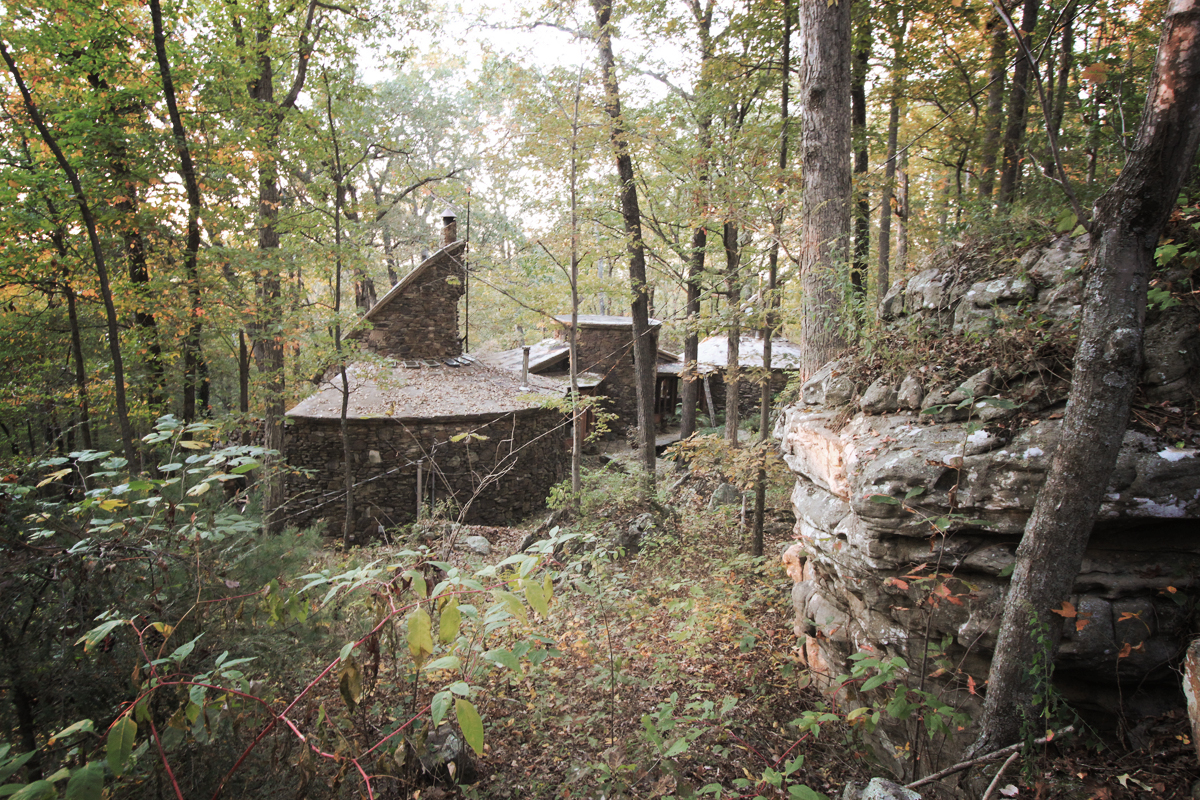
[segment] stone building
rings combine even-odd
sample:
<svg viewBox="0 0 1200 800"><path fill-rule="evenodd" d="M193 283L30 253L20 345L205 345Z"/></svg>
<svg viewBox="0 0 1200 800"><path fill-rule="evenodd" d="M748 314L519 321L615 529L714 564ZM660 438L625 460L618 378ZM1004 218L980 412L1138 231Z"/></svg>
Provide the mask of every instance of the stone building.
<svg viewBox="0 0 1200 800"><path fill-rule="evenodd" d="M710 396L718 414L724 412L726 401L726 374L728 362L728 335L721 334L708 337L698 342L697 371L702 382L699 402L706 415ZM761 401L761 391L764 369L763 363L764 340L758 332L740 335L738 347L739 381L739 416L744 420L758 413ZM772 352L770 378L773 395L783 390L800 365L800 347L785 338L772 338Z"/></svg>
<svg viewBox="0 0 1200 800"><path fill-rule="evenodd" d="M636 375L633 354L633 323L631 317L604 315L579 315L577 344L579 349L578 380L581 394L606 397L606 409L618 416L609 426L612 436L622 435L627 426L637 426ZM515 372L525 369L531 374L558 381L565 389L569 389L569 343L570 315L559 315L554 318L559 325L555 338L525 347L480 356L480 360L489 365ZM677 398L678 370L671 369L678 357L657 348L661 322L651 318L650 325L658 360L655 396L655 422L660 423L673 414Z"/></svg>
<svg viewBox="0 0 1200 800"><path fill-rule="evenodd" d="M364 358L347 368L348 394L338 371L328 371L317 392L288 411L285 452L290 469L286 482L288 519L301 526L325 519L330 533L340 534L345 513L344 449L341 433L341 411L345 397L354 490L352 539L362 541L417 517L418 508L448 503L452 513L467 522L502 523L543 509L549 488L565 474L563 414L547 403L562 394L555 383L490 367L463 352L458 330L458 299L464 294L466 242L456 240L452 217L447 222L443 247L411 272L366 313L360 326L346 339L360 343Z"/></svg>

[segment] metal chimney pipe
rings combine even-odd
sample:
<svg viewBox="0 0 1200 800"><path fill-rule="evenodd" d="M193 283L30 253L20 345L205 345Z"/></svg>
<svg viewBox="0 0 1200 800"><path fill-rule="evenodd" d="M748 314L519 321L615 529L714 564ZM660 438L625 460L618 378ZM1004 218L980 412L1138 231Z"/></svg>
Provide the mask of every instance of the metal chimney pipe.
<svg viewBox="0 0 1200 800"><path fill-rule="evenodd" d="M530 350L530 346L527 345L522 347L523 354L522 361L522 385L528 385Z"/></svg>
<svg viewBox="0 0 1200 800"><path fill-rule="evenodd" d="M457 233L456 212L452 207L448 206L442 211L443 229L443 245L449 245L457 241Z"/></svg>

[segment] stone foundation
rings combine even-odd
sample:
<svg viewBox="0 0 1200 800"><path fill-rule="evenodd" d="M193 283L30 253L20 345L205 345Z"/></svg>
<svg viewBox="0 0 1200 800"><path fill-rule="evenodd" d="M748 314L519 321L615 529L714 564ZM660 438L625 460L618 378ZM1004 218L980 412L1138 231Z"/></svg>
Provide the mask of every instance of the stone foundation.
<svg viewBox="0 0 1200 800"><path fill-rule="evenodd" d="M569 455L562 445L566 436L561 414L553 410L537 409L502 416L421 420L382 418L351 420L352 468L356 486L354 496L354 537L357 542L377 538L382 531L417 519L417 462L422 462L424 506L450 500L456 510L466 508L464 522L496 524L506 520L517 520L544 508L549 489L567 473ZM323 520L330 535L340 536L344 517L343 450L339 420L300 418L286 430L285 451L289 468L286 489L289 500L285 512L289 523L304 526Z"/></svg>

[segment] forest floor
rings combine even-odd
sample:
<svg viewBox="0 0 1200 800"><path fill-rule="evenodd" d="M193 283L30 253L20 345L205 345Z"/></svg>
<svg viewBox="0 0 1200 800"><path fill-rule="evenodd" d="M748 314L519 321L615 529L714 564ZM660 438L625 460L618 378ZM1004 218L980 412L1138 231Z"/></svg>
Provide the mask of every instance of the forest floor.
<svg viewBox="0 0 1200 800"><path fill-rule="evenodd" d="M639 505L620 472L593 473L582 513L560 523L567 529L592 535L601 552L574 556L587 561L569 590L556 590L550 617L538 631L554 641L557 654L536 668L525 664L519 677L509 670L494 670L477 702L487 726L486 752L470 784L412 786L407 797L440 800L452 797L485 798L840 797L846 784L889 774L868 743L863 716L847 724L847 709L808 681L793 628L791 585L778 556L793 541L791 509L783 486L771 494L763 559L749 557L741 505L708 508L715 481L696 475L675 487L665 506ZM1087 735L1033 749L1009 768L991 796L1107 800L1137 797L1190 798L1200 774L1185 713L1140 726L1137 748ZM517 551L526 529L489 527L470 530L491 540L494 563ZM604 552L604 543L638 519L654 519L637 552ZM982 797L982 788L931 784L920 788L923 797ZM468 567L477 557L456 552L454 557ZM984 787L996 769L985 768Z"/></svg>

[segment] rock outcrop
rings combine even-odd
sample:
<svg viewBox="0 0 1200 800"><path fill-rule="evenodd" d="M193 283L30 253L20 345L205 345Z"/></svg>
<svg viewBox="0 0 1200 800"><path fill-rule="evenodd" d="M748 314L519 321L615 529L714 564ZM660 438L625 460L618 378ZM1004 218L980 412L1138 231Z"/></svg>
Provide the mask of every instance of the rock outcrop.
<svg viewBox="0 0 1200 800"><path fill-rule="evenodd" d="M929 358L904 372L871 379L846 359L828 364L804 383L800 402L784 411L776 430L786 461L798 478L793 495L797 540L783 556L795 587L796 633L804 636L809 669L830 678L849 671L850 655L862 650L904 658L912 672L939 676L933 684L970 708L987 674L1014 553L1059 439L1067 383L1043 362L992 363L950 380L953 369ZM1191 597L1200 563L1200 451L1143 425L1129 430L1069 605L1059 612L1068 617L1054 678L1061 693L1086 712L1148 715L1180 700L1177 667L1193 630ZM965 280L954 269L928 269L894 285L881 304L880 314L896 326L920 323L945 351L955 342L981 341L1018 328L1068 332L1080 309L1080 272L1087 252L1086 238L1063 237L1020 258L1012 272ZM1200 394L1200 311L1183 306L1153 315L1146 331L1145 396L1183 420Z"/></svg>

